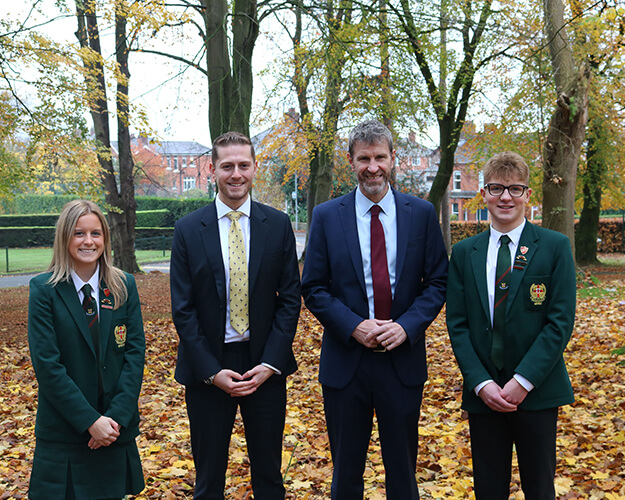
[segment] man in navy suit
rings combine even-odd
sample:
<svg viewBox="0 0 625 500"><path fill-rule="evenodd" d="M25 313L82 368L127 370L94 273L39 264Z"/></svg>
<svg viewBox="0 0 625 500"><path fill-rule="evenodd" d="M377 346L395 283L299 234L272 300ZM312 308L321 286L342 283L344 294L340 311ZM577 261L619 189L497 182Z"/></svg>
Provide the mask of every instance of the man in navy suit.
<svg viewBox="0 0 625 500"><path fill-rule="evenodd" d="M257 166L251 141L242 134L227 132L214 140L209 170L220 192L214 202L181 219L176 223L171 260L171 291L173 318L180 340L175 378L186 387L185 395L190 425L192 451L196 469L195 500L223 499L230 438L237 408L241 410L250 462L254 497L258 500L285 500L281 471L281 456L286 404L286 377L297 369L292 349L301 304L299 272L293 230L286 214L252 201L249 193Z"/></svg>
<svg viewBox="0 0 625 500"><path fill-rule="evenodd" d="M348 159L358 179L358 188L347 195L319 205L314 209L302 281L302 292L307 306L324 326L319 378L323 388L325 413L334 467L332 490L332 500L362 500L364 489L363 476L374 411L377 418L386 477L387 499L392 500L412 500L420 498L415 477L418 441L418 423L424 382L426 377L425 331L444 304L448 259L434 207L423 200L397 192L390 187L389 180L395 157L391 133L382 123L373 120L361 123L350 133Z"/></svg>

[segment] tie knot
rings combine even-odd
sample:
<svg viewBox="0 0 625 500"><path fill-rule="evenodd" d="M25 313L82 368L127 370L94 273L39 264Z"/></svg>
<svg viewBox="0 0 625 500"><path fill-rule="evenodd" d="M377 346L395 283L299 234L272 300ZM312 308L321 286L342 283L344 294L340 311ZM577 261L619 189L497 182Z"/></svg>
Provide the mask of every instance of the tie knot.
<svg viewBox="0 0 625 500"><path fill-rule="evenodd" d="M227 217L233 222L238 221L243 214L243 213L239 211L234 210L227 213Z"/></svg>
<svg viewBox="0 0 625 500"><path fill-rule="evenodd" d="M91 293L92 289L90 285L89 284L85 284L81 289L85 297L91 297Z"/></svg>
<svg viewBox="0 0 625 500"><path fill-rule="evenodd" d="M379 205L375 205L375 204L371 207L370 212L371 210L371 215L375 217L378 217L381 210L381 208Z"/></svg>
<svg viewBox="0 0 625 500"><path fill-rule="evenodd" d="M511 240L509 236L504 234L500 238L501 244L502 246L505 245L507 246L510 242Z"/></svg>

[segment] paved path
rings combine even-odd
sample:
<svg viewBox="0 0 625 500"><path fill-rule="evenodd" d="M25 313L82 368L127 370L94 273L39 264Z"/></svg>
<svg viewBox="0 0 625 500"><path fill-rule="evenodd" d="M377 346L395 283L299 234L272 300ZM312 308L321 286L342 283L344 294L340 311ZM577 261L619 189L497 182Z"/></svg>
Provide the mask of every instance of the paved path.
<svg viewBox="0 0 625 500"><path fill-rule="evenodd" d="M22 275L0 276L0 288L6 288L23 286L27 286L31 278L37 274L26 274ZM169 261L159 262L148 263L141 266L145 272L158 271L165 273L169 273ZM305 244L305 232L299 231L295 233L296 237L296 244L298 257L301 257Z"/></svg>

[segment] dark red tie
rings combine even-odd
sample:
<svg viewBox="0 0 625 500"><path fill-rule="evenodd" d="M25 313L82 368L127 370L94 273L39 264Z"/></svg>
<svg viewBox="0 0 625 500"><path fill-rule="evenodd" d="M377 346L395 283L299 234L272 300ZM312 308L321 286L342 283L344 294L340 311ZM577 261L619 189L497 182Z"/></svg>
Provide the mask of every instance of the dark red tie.
<svg viewBox="0 0 625 500"><path fill-rule="evenodd" d="M371 214L370 230L371 236L371 264L374 298L374 314L376 319L390 319L391 313L392 295L389 276L384 231L383 227L379 219L380 206L374 205L370 208Z"/></svg>

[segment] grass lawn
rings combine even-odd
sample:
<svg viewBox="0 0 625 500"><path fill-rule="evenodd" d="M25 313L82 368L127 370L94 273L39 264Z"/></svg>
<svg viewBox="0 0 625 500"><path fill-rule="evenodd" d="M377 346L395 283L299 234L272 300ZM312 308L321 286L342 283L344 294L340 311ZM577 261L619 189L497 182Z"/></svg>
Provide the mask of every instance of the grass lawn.
<svg viewBox="0 0 625 500"><path fill-rule="evenodd" d="M39 272L45 270L48 266L52 257L52 248L46 247L38 247L34 248L8 248L8 269L7 266L7 248L0 248L0 274L9 274ZM169 260L170 256L170 250L165 251L164 257L162 250L136 250L136 257L139 264Z"/></svg>

